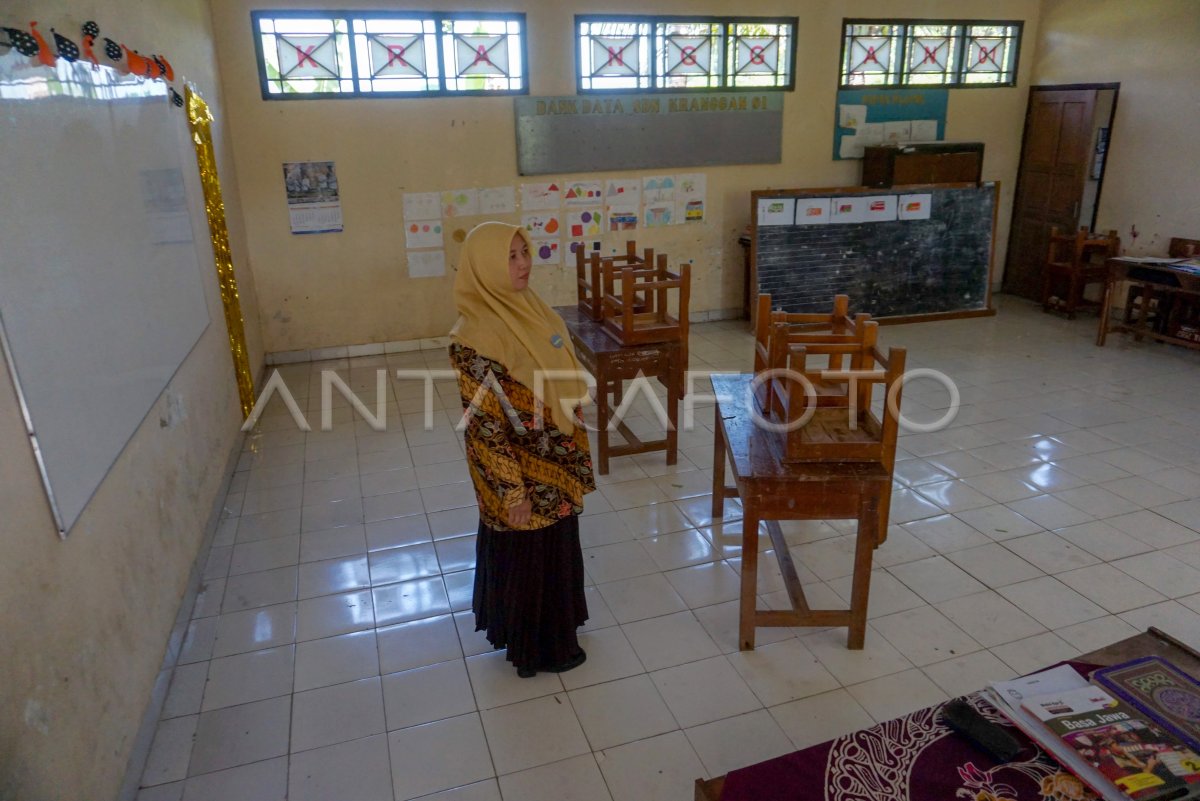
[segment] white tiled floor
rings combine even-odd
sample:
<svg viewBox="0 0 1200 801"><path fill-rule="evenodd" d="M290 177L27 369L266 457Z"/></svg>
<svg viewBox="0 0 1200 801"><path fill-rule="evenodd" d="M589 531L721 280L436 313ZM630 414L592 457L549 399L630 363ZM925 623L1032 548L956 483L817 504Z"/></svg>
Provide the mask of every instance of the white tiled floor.
<svg viewBox="0 0 1200 801"><path fill-rule="evenodd" d="M387 432L375 431L336 396L333 431L300 432L276 403L246 442L211 552L200 556L205 578L143 778L142 801L281 799L496 801L683 801L692 797L692 783L1097 647L1154 624L1200 646L1200 375L1195 354L1115 338L1105 350L1093 347L1094 320L1063 321L1008 298L998 317L883 328L884 345L907 345L910 364L941 369L959 384L964 405L950 429L902 437L889 541L877 551L866 649L846 651L844 630L759 629L757 651L740 654L735 646L740 535L739 504L729 503L725 521L710 520L711 405L697 403L696 428L682 433L679 466L668 468L660 454L617 459L581 521L591 618L581 637L590 659L576 671L524 680L474 630L470 599L477 517L451 412L460 404L454 384L435 384L435 426L424 431L420 382L390 382ZM817 605L842 605L849 592L852 527L819 521L783 525L810 598ZM320 371L330 367L366 397L374 391L376 371L446 366L443 350L282 368L287 383L319 428ZM739 322L693 326L693 368L736 371L750 365L750 337ZM935 419L948 401L931 382L914 382L905 391L904 411L915 420ZM762 605L785 601L774 555L760 558ZM629 421L634 430L653 430L645 413Z"/></svg>

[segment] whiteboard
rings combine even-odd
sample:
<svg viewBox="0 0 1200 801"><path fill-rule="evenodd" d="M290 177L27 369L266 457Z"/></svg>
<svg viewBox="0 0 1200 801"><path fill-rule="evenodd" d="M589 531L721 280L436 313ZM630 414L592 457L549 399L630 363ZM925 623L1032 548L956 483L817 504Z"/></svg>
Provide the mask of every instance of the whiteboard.
<svg viewBox="0 0 1200 801"><path fill-rule="evenodd" d="M36 65L11 49L0 57L0 162L5 182L0 194L0 336L30 433L30 440L61 534L65 537L119 455L211 320L200 263L211 264L195 157L191 149L184 110L171 105L165 84L120 75L108 68L60 61L56 69Z"/></svg>

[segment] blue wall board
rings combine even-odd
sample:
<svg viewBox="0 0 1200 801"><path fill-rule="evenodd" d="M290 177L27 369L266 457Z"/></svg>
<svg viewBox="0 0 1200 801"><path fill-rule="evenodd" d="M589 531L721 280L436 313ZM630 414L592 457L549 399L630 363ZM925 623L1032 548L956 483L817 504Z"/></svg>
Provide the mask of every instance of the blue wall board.
<svg viewBox="0 0 1200 801"><path fill-rule="evenodd" d="M834 130L833 159L862 158L862 146L919 141L944 140L949 91L943 88L923 89L859 89L838 91Z"/></svg>

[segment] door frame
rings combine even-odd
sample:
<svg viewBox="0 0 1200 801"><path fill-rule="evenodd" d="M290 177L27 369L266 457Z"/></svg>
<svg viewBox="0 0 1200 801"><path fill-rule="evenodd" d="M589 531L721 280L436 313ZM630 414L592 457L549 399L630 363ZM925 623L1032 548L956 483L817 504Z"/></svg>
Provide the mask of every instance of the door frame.
<svg viewBox="0 0 1200 801"><path fill-rule="evenodd" d="M1029 131L1029 119L1034 103L1034 92L1046 91L1097 90L1095 91L1112 90L1114 94L1108 121L1109 136L1105 158L1097 185L1096 197L1088 229L1094 230L1103 190L1104 179L1109 165L1108 151L1111 151L1114 133L1113 126L1119 100L1120 82L1108 83L1079 83L1030 86L1022 128L1022 132L1013 198L1009 211L1009 231L1004 279L1000 291L1004 291L1004 284L1008 282L1009 273L1007 266L1014 243L1016 227L1013 223L1017 203L1021 195L1021 177L1025 156L1025 146Z"/></svg>

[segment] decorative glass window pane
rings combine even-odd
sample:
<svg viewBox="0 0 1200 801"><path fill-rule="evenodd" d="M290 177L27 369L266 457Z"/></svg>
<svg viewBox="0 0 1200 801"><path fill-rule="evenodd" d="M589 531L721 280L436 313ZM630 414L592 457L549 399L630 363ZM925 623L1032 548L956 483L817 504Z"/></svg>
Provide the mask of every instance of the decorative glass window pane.
<svg viewBox="0 0 1200 801"><path fill-rule="evenodd" d="M370 18L353 20L355 41L359 90L363 92L420 92L435 91L440 88L436 59L436 45L431 21L419 19Z"/></svg>
<svg viewBox="0 0 1200 801"><path fill-rule="evenodd" d="M655 85L660 88L715 88L721 85L721 25L708 22L670 22L657 24L655 30L658 59Z"/></svg>
<svg viewBox="0 0 1200 801"><path fill-rule="evenodd" d="M900 26L888 25L847 25L846 30L846 40L844 50L843 85L874 85L895 83L897 68L895 53L898 49L897 42L901 35Z"/></svg>
<svg viewBox="0 0 1200 801"><path fill-rule="evenodd" d="M908 30L906 69L903 82L907 84L934 85L953 83L955 79L956 63L961 39L959 26L943 25L909 25Z"/></svg>
<svg viewBox="0 0 1200 801"><path fill-rule="evenodd" d="M454 18L443 21L443 52L446 63L446 89L452 91L519 90L523 88L523 75L519 25L516 21L500 19L468 20Z"/></svg>
<svg viewBox="0 0 1200 801"><path fill-rule="evenodd" d="M1010 84L1014 82L1013 66L1015 62L1017 46L1015 26L984 26L967 26L967 47L964 61L963 82L975 84Z"/></svg>
<svg viewBox="0 0 1200 801"><path fill-rule="evenodd" d="M793 26L789 24L761 23L747 21L729 25L729 31L731 40L729 85L735 87L782 87L790 85L791 53L794 36Z"/></svg>
<svg viewBox="0 0 1200 801"><path fill-rule="evenodd" d="M348 31L345 20L324 18L276 18L259 20L260 41L262 45L264 76L270 94L298 93L338 93L352 90Z"/></svg>
<svg viewBox="0 0 1200 801"><path fill-rule="evenodd" d="M614 21L580 21L579 26L580 87L585 90L594 89L644 88L650 87L650 60L649 55L650 27L649 23Z"/></svg>

